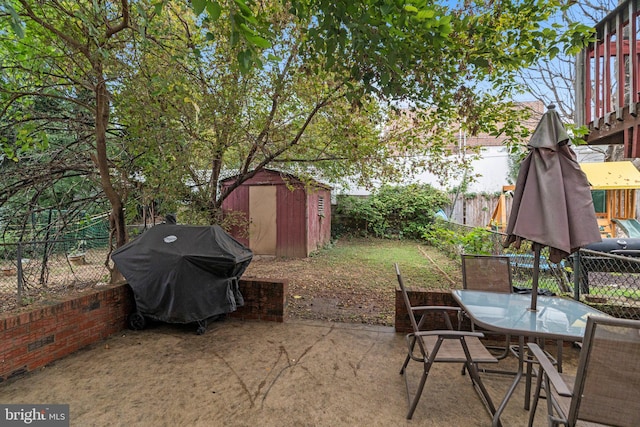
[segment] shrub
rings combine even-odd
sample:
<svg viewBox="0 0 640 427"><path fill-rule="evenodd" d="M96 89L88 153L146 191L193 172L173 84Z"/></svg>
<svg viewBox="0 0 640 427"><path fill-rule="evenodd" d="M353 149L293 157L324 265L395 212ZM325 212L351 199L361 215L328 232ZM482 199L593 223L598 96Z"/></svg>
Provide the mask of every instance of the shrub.
<svg viewBox="0 0 640 427"><path fill-rule="evenodd" d="M483 254L487 255L496 253L496 246L500 244L495 238L495 234L485 228L481 227L470 228L462 226L452 228L450 222L443 220L437 220L422 236L426 243L439 249L447 253L452 257L456 257L463 253Z"/></svg>
<svg viewBox="0 0 640 427"><path fill-rule="evenodd" d="M463 253L469 253L489 255L493 253L493 248L494 244L491 232L485 228L477 227L472 229L469 233L460 236L460 243L462 247Z"/></svg>
<svg viewBox="0 0 640 427"><path fill-rule="evenodd" d="M445 193L425 184L412 184L405 186L384 186L367 198L358 198L352 197L344 198L336 211L342 218L344 222L353 225L353 230L365 235L372 234L377 237L421 238L434 221L435 213L450 203Z"/></svg>

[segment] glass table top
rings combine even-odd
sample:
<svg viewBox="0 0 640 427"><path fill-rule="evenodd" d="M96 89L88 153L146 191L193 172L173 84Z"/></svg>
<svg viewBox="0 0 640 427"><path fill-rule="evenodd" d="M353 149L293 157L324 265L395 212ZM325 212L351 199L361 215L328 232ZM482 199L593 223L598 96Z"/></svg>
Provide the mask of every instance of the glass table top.
<svg viewBox="0 0 640 427"><path fill-rule="evenodd" d="M572 299L539 295L537 299L537 311L530 311L531 299L530 294L501 293L466 290L453 290L452 294L454 298L473 320L478 325L486 329L518 335L581 341L583 336L588 316L610 316L598 310Z"/></svg>

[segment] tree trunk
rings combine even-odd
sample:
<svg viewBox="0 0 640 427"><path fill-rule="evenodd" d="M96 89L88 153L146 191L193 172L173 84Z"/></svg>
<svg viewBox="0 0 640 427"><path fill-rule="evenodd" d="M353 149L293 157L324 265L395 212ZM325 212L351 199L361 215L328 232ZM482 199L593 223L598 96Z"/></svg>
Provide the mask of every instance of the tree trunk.
<svg viewBox="0 0 640 427"><path fill-rule="evenodd" d="M109 167L106 136L109 119L109 114L110 102L101 62L94 65L98 81L95 92L96 104L95 124L96 144L96 156L95 161L99 170L101 185L111 205L110 220L112 231L117 247L123 246L127 241L126 225L124 213L123 201L119 193L115 190L111 181L111 177ZM111 282L118 281L122 278L114 265L111 274Z"/></svg>

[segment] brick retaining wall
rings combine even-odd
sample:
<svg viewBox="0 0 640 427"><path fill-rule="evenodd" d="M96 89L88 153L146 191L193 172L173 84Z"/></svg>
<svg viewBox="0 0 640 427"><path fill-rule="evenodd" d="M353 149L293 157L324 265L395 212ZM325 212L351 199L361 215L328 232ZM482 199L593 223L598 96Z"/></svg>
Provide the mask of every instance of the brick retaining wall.
<svg viewBox="0 0 640 427"><path fill-rule="evenodd" d="M239 287L245 301L245 305L228 316L245 320L257 320L283 322L287 313L288 280L264 279L251 278L240 279Z"/></svg>
<svg viewBox="0 0 640 427"><path fill-rule="evenodd" d="M453 298L450 291L418 290L416 291L407 289L407 293L412 307L419 306L450 306L459 307ZM409 316L406 309L401 291L396 288L395 299L395 328L396 332L405 333L413 332ZM428 315L426 322L430 327L429 330L440 330L447 329L445 321L441 313L435 312ZM458 319L456 314L451 314L450 318L455 329L457 325Z"/></svg>
<svg viewBox="0 0 640 427"><path fill-rule="evenodd" d="M123 285L111 287L72 299L17 314L9 312L0 316L0 381L13 377L46 365L52 362L119 331L126 327L126 318L133 308L133 298L130 287Z"/></svg>
<svg viewBox="0 0 640 427"><path fill-rule="evenodd" d="M131 289L128 285L118 285L95 291L69 300L35 308L27 312L17 313L4 313L0 315L0 382L46 365L126 328L126 318L133 310L135 306ZM266 280L253 278L249 280L240 280L239 286L246 305L230 315L235 318L283 322L287 312L287 302L288 284L286 280Z"/></svg>

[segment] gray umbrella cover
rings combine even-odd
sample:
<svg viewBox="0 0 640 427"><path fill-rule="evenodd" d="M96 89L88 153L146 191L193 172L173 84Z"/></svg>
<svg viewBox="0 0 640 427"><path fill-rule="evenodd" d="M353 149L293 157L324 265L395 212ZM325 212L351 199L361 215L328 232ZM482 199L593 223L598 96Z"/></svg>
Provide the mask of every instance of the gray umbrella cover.
<svg viewBox="0 0 640 427"><path fill-rule="evenodd" d="M553 105L551 105L540 121L529 142L530 152L520 166L507 231L506 247L513 243L519 249L521 241L525 239L550 248L550 261L556 263L582 247L601 240L588 180L578 163L574 152L569 145L569 137Z"/></svg>

